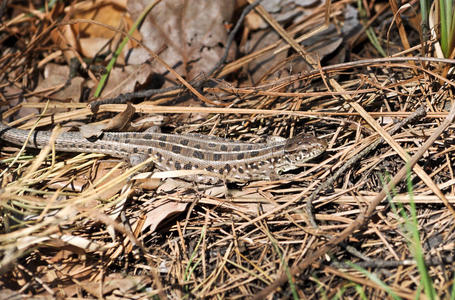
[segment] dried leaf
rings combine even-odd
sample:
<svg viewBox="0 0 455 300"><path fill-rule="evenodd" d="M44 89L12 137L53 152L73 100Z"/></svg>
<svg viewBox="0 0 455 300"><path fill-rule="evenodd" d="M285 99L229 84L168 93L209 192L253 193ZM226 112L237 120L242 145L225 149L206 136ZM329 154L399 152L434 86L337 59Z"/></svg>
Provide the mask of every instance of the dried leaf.
<svg viewBox="0 0 455 300"><path fill-rule="evenodd" d="M200 74L207 73L219 60L224 51L227 35L224 23L231 21L234 7L234 1L226 1L220 0L216 1L196 0L189 1L173 0L161 1L146 18L143 23L140 31L144 39L144 44L157 54L165 46L165 50L160 53L160 57L170 66L180 74L185 75L186 79L191 80ZM137 0L128 2L128 9L135 20L149 4L149 1ZM139 64L151 59L148 53L144 48L133 49L129 62L133 64ZM153 60L152 65L156 73L163 74L167 70L160 64Z"/></svg>
<svg viewBox="0 0 455 300"><path fill-rule="evenodd" d="M171 201L160 204L154 204L154 208L146 213L145 216L146 219L143 225L144 229L150 226L150 232L154 232L160 223L164 220L176 214L183 212L187 208L188 203L184 203L180 202Z"/></svg>
<svg viewBox="0 0 455 300"><path fill-rule="evenodd" d="M129 122L132 116L135 112L135 108L129 103L128 104L124 111L118 114L114 117L107 123L93 123L82 125L80 128L81 135L87 139L95 137L100 137L103 131L123 131L124 129L129 127Z"/></svg>
<svg viewBox="0 0 455 300"><path fill-rule="evenodd" d="M80 132L83 137L87 139L93 138L96 137L96 138L100 137L106 127L107 124L103 123L91 123L89 124L84 124L80 126Z"/></svg>
<svg viewBox="0 0 455 300"><path fill-rule="evenodd" d="M86 57L94 57L99 53L101 49L115 51L119 40L124 37L109 28L97 24L85 23L77 23L75 24L62 26L52 32L51 36L55 43L63 49L67 49L69 44L74 49ZM69 15L70 19L82 19L91 20L117 28L126 31L132 26L133 22L125 10L125 1L111 1L97 0L95 1L84 1L65 8L65 13ZM73 51L65 51L65 56L68 60L74 56ZM136 31L133 35L136 39L141 40L140 34ZM136 46L136 42L131 40L129 43L130 48ZM106 49L106 44L110 44L110 49Z"/></svg>
<svg viewBox="0 0 455 300"><path fill-rule="evenodd" d="M120 94L134 92L137 86L140 86L145 84L154 76L153 69L149 64L145 63L140 65L130 65L120 68L115 68L110 72L109 79L101 95L102 98L116 97Z"/></svg>
<svg viewBox="0 0 455 300"><path fill-rule="evenodd" d="M125 129L124 128L128 127L132 116L135 112L135 108L130 104L132 103L128 103L126 108L125 109L125 110L118 114L107 123L105 128L103 129L106 131L122 131Z"/></svg>

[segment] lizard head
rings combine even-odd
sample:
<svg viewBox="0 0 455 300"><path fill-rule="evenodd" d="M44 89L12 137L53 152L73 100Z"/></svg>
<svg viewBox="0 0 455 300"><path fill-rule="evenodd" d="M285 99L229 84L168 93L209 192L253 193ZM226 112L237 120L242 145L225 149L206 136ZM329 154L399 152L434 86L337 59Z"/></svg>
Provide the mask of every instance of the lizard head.
<svg viewBox="0 0 455 300"><path fill-rule="evenodd" d="M285 146L285 153L291 154L297 152L304 152L311 153L314 151L320 151L318 155L326 149L327 145L325 141L317 138L311 135L300 134L296 136L287 140Z"/></svg>
<svg viewBox="0 0 455 300"><path fill-rule="evenodd" d="M296 136L287 140L284 146L284 156L281 162L282 162L278 167L279 171L284 172L295 169L300 167L301 164L314 158L318 156L324 152L327 147L327 143L323 140L310 135L300 134Z"/></svg>

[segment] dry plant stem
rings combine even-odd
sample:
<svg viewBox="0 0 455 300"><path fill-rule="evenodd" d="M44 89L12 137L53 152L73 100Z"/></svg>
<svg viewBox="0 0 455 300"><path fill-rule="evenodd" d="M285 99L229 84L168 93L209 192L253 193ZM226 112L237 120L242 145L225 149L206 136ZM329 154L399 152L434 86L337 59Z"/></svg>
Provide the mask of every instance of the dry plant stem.
<svg viewBox="0 0 455 300"><path fill-rule="evenodd" d="M370 203L365 213L360 215L346 228L342 231L338 237L334 237L311 255L296 265L291 268L291 273L294 277L302 272L315 261L351 235L356 230L357 230L366 223L375 211L377 206L384 200L387 194L387 191L391 190L405 177L408 170L412 168L428 149L445 130L453 123L455 116L455 102L451 108L449 114L444 121L433 133L422 146L411 158L382 190ZM270 285L255 295L252 299L263 299L277 288L287 282L288 278L287 275L283 273Z"/></svg>
<svg viewBox="0 0 455 300"><path fill-rule="evenodd" d="M315 221L313 213L313 207L312 203L316 198L321 191L326 189L331 186L340 175L344 174L347 169L358 162L361 159L367 155L385 141L383 138L379 138L369 146L351 158L341 167L327 180L322 184L307 198L306 203L307 204L306 209L310 223L314 228L318 227ZM399 123L395 125L396 126L389 131L390 136L394 134L404 126L417 120L425 116L426 112L424 107L421 107L415 111L415 112Z"/></svg>
<svg viewBox="0 0 455 300"><path fill-rule="evenodd" d="M408 49L411 47L410 46L406 33L401 16L401 11L403 7L398 8L397 3L393 0L389 0L390 8L391 6L394 15L393 19L395 22L398 29L401 41L404 49ZM390 30L393 24L391 24L387 33L387 50L390 50L389 49L389 40L390 42L389 36ZM390 55L388 51L387 55Z"/></svg>

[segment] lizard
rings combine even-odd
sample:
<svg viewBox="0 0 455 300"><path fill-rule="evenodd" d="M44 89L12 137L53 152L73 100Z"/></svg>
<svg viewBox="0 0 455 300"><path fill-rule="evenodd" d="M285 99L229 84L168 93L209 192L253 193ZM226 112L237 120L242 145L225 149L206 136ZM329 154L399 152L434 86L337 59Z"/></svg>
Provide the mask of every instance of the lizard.
<svg viewBox="0 0 455 300"><path fill-rule="evenodd" d="M79 132L63 132L56 138L54 146L57 151L87 153L100 153L115 157L127 159L131 161L135 158L141 160L151 157L153 162L158 169L163 171L176 170L193 170L200 169L213 173L219 174L219 176L196 175L188 178L188 180L214 183L222 178L226 178L230 181L241 182L278 179L282 173L299 168L301 164L315 158L324 152L327 146L325 141L311 135L299 134L291 138L261 143L251 143L198 134L170 134L145 131L147 132L105 132L98 138L92 140L87 139ZM17 129L0 122L0 139L18 145L23 145L27 140L27 136L31 133L27 130ZM26 146L33 148L42 148L49 144L51 131L37 131L32 132Z"/></svg>

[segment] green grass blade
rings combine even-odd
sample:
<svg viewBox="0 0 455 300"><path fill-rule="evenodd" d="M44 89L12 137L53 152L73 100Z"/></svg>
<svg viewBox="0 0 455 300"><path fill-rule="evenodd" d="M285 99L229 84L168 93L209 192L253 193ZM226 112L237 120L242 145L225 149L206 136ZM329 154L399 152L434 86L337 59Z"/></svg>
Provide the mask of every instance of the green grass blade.
<svg viewBox="0 0 455 300"><path fill-rule="evenodd" d="M387 56L385 51L382 47L373 29L374 28L369 27L367 28L366 28L365 32L370 42L374 47L383 57ZM360 18L362 20L364 20L366 16L366 12L363 8L362 2L361 0L357 0L357 4Z"/></svg>
<svg viewBox="0 0 455 300"><path fill-rule="evenodd" d="M350 262L346 263L351 266L353 268L362 273L368 278L388 293L393 299L397 300L401 300L401 298L397 295L395 293L390 287L378 278L376 274L369 272L366 270Z"/></svg>
<svg viewBox="0 0 455 300"><path fill-rule="evenodd" d="M360 285L356 284L355 287L355 289L357 293L358 294L360 299L364 300L368 300L368 298L365 293L363 287Z"/></svg>
<svg viewBox="0 0 455 300"><path fill-rule="evenodd" d="M292 275L290 271L290 269L281 251L277 241L276 240L267 229L264 230L278 255L279 255L281 263L288 278L288 282L291 290L292 291L293 299L296 300L300 299L297 293L297 290L293 280Z"/></svg>
<svg viewBox="0 0 455 300"><path fill-rule="evenodd" d="M424 288L425 295L430 299L437 299L436 294L433 283L426 267L425 262L425 258L421 244L418 228L417 216L417 212L414 200L413 187L411 176L411 171L408 167L407 174L407 184L408 192L410 199L410 209L411 217L406 219L406 225L407 229L411 235L411 250L416 261L417 265L421 278Z"/></svg>
<svg viewBox="0 0 455 300"><path fill-rule="evenodd" d="M199 259L193 266L193 262L196 256L201 243L206 233L206 228L205 224L202 228L200 237L191 255L187 265L185 269L184 280L185 281L187 281L191 276L196 266L200 263L201 259Z"/></svg>
<svg viewBox="0 0 455 300"><path fill-rule="evenodd" d="M96 98L100 96L101 92L104 87L107 80L111 71L115 64L118 57L129 40L129 36L131 36L137 28L142 22L145 17L161 0L157 0L147 7L135 22L132 27L128 32L128 35L126 35L113 55L106 68L106 73L102 75L95 92L94 97Z"/></svg>
<svg viewBox="0 0 455 300"><path fill-rule="evenodd" d="M450 300L455 300L455 283L454 285L455 281L455 275L454 273L454 278L452 280L452 288L450 296Z"/></svg>

